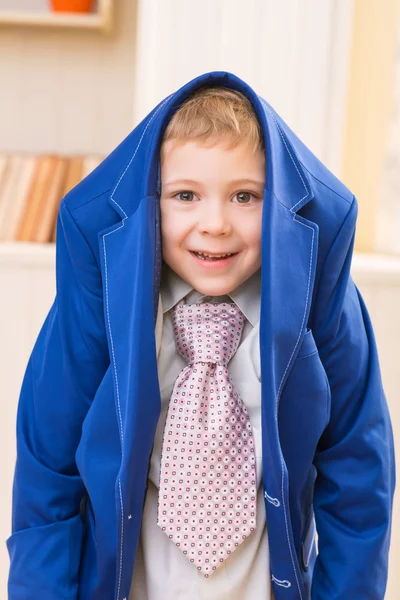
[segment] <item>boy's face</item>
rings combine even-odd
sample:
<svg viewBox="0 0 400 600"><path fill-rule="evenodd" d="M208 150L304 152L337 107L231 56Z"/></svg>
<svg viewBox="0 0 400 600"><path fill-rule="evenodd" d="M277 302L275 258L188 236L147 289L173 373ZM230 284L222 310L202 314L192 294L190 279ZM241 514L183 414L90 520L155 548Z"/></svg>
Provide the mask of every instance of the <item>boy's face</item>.
<svg viewBox="0 0 400 600"><path fill-rule="evenodd" d="M261 267L261 239L263 198L265 179L265 154L259 150L255 155L243 144L230 151L222 140L211 146L196 140L181 142L170 140L163 145L161 165L161 196L160 200L163 259L177 274L202 294L217 296L231 292ZM204 261L194 256L193 251L199 251L213 255L229 253L237 253L231 259L217 261Z"/></svg>

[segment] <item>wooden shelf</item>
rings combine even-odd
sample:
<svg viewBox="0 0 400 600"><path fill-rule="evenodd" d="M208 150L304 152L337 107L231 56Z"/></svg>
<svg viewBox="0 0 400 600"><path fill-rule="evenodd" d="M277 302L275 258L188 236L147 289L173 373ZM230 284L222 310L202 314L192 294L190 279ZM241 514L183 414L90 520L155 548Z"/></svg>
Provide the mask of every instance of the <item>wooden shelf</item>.
<svg viewBox="0 0 400 600"><path fill-rule="evenodd" d="M101 31L107 33L111 32L113 23L113 0L99 0L98 5L98 12L89 14L79 13L70 13L34 11L30 11L0 10L0 27L5 26L30 26L37 27L89 29Z"/></svg>
<svg viewBox="0 0 400 600"><path fill-rule="evenodd" d="M400 256L394 254L372 253L363 253L354 251L353 255L351 269L352 274L357 278L357 283L361 284L365 283L379 285L391 285L400 286Z"/></svg>

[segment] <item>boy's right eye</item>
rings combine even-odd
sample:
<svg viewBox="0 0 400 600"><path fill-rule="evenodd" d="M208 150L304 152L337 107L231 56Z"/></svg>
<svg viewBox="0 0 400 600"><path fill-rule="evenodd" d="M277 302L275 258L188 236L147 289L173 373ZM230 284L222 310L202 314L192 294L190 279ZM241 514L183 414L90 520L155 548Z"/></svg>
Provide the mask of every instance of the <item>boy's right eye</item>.
<svg viewBox="0 0 400 600"><path fill-rule="evenodd" d="M188 191L185 191L183 192L178 193L173 197L182 196L194 195L193 192ZM186 198L180 198L178 199L183 199L185 201L189 200Z"/></svg>

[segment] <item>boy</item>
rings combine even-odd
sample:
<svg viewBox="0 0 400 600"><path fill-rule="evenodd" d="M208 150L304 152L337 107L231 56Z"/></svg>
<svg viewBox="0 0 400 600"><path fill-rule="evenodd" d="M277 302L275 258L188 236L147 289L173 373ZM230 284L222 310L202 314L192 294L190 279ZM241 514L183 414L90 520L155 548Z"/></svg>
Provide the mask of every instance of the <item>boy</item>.
<svg viewBox="0 0 400 600"><path fill-rule="evenodd" d="M265 101L233 73L213 72L199 76L160 103L93 173L66 196L60 205L57 235L57 295L35 344L22 385L17 422L18 455L14 483L12 536L6 541L10 555L9 598L151 600L175 598L270 598L295 600L384 599L394 483L394 458L392 429L381 381L375 339L366 307L349 274L358 206L354 197L310 152ZM229 485L218 475L230 469Z"/></svg>

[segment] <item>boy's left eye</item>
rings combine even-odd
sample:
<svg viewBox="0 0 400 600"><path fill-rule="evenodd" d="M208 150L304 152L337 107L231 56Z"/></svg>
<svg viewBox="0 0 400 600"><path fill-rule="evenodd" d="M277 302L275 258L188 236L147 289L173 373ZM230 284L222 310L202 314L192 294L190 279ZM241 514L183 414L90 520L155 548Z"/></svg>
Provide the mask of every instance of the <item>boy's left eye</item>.
<svg viewBox="0 0 400 600"><path fill-rule="evenodd" d="M256 197L250 192L242 191L240 192L239 193L235 195L238 196L244 196L242 195L247 196L245 195L250 196ZM243 202L238 202L241 203Z"/></svg>
<svg viewBox="0 0 400 600"><path fill-rule="evenodd" d="M249 196L253 196L251 197L256 198L255 194L246 191L242 191L237 193L234 197L238 196L239 197L241 196L243 200L243 196L247 197ZM176 193L174 197L181 196L195 196L194 192L188 191L183 191L183 192ZM244 201L243 203L241 200L237 203L242 204L246 204L249 202ZM178 198L186 201L189 199L187 198Z"/></svg>

